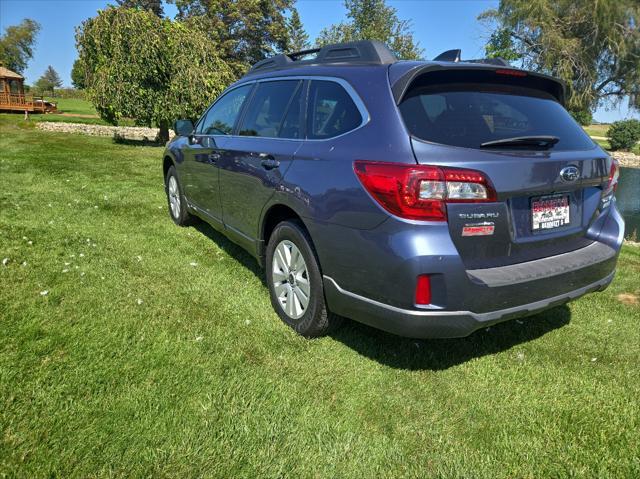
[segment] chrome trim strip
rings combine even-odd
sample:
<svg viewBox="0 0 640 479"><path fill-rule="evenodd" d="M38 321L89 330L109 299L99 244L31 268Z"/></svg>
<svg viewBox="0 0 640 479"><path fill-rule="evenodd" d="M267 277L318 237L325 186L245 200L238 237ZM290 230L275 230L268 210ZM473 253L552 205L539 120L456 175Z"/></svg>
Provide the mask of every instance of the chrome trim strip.
<svg viewBox="0 0 640 479"><path fill-rule="evenodd" d="M392 312L410 316L418 317L469 316L480 322L489 321L500 318L506 315L521 312L534 312L537 310L543 309L553 303L564 300L570 300L574 299L611 282L616 271L613 271L606 277L598 281L573 291L546 299L535 302L500 310L483 313L474 313L470 311L421 311L404 309L383 303L377 301L346 290L340 287L337 282L327 275L322 275L325 280L331 282L340 293L355 299Z"/></svg>

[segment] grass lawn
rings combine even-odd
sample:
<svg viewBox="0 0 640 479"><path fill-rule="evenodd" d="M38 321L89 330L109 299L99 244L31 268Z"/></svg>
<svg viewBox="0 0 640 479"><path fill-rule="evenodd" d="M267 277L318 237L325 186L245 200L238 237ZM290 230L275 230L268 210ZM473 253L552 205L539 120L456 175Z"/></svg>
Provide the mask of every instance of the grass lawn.
<svg viewBox="0 0 640 479"><path fill-rule="evenodd" d="M108 125L110 124L100 118L92 104L88 100L73 98L47 98L47 100L57 103L58 113L46 114L32 114L30 117L32 121L39 122L64 122L97 125ZM135 126L134 120L128 119L124 119L119 122L120 126Z"/></svg>
<svg viewBox="0 0 640 479"><path fill-rule="evenodd" d="M76 98L47 98L47 100L57 103L58 112L59 111L63 113L86 115L98 115L92 104L88 100Z"/></svg>
<svg viewBox="0 0 640 479"><path fill-rule="evenodd" d="M640 477L640 305L640 248L624 247L615 283L606 291L528 319L506 323L460 340L422 341L399 338L351 322L332 336L312 341L300 338L283 325L272 310L260 270L247 254L205 225L179 229L169 220L163 191L160 148L114 144L110 139L41 132L14 117L0 116L0 172L5 185L0 194L0 258L10 258L0 273L0 477L387 477Z"/></svg>
<svg viewBox="0 0 640 479"><path fill-rule="evenodd" d="M586 126L582 128L591 136L596 136L605 137L607 136L607 132L610 126L609 124L596 124L592 125Z"/></svg>

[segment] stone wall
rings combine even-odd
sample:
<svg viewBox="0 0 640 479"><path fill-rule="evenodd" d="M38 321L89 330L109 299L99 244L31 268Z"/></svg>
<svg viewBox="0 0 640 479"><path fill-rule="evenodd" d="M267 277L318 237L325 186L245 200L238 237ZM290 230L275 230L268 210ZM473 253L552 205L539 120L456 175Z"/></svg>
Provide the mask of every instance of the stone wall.
<svg viewBox="0 0 640 479"><path fill-rule="evenodd" d="M155 141L159 130L157 128L112 126L59 122L38 122L35 127L44 131L83 134L93 136L117 137L129 140L138 140ZM174 136L174 132L170 130L170 137Z"/></svg>

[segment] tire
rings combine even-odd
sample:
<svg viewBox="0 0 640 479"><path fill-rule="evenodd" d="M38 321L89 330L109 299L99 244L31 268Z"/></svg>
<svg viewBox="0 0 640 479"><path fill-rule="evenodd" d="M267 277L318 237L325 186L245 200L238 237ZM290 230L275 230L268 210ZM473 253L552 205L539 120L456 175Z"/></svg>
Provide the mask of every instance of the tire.
<svg viewBox="0 0 640 479"><path fill-rule="evenodd" d="M308 234L299 222L285 221L276 226L269 240L266 251L265 275L273 308L283 321L301 335L309 338L325 335L341 324L342 318L331 314L326 305L321 272L317 258Z"/></svg>
<svg viewBox="0 0 640 479"><path fill-rule="evenodd" d="M195 218L188 212L187 203L181 188L176 171L175 167L171 166L169 169L165 178L165 190L167 198L169 213L172 220L179 226L188 226L194 224Z"/></svg>

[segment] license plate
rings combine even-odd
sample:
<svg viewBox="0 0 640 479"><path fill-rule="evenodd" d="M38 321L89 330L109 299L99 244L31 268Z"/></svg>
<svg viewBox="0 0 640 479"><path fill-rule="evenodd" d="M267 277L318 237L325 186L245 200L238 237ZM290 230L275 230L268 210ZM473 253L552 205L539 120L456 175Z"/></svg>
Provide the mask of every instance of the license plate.
<svg viewBox="0 0 640 479"><path fill-rule="evenodd" d="M532 231L539 231L550 230L570 224L570 217L569 198L566 194L562 196L551 196L535 198L531 199L532 227Z"/></svg>

